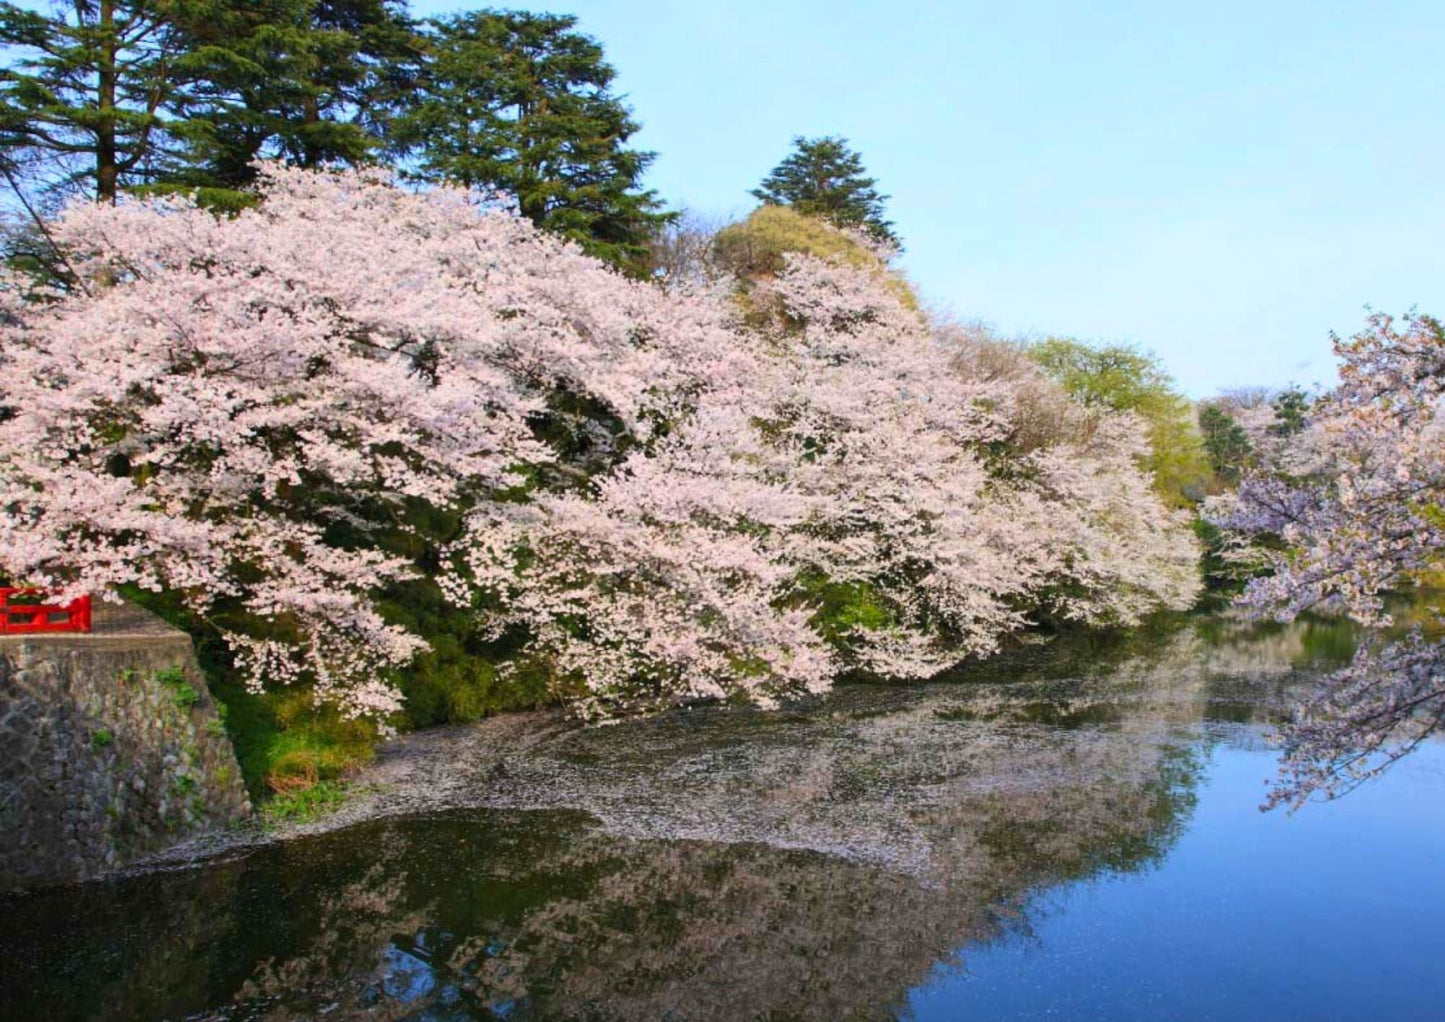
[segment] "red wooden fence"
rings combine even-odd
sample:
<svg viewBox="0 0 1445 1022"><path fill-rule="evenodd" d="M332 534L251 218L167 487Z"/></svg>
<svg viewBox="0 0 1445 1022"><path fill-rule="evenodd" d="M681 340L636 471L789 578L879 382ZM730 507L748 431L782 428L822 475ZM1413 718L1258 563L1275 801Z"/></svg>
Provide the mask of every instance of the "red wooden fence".
<svg viewBox="0 0 1445 1022"><path fill-rule="evenodd" d="M62 605L38 602L36 598L43 597L43 591L31 588L0 588L0 634L67 633L89 633L92 626L92 605L90 596L83 596ZM21 598L21 602L14 602L16 597Z"/></svg>

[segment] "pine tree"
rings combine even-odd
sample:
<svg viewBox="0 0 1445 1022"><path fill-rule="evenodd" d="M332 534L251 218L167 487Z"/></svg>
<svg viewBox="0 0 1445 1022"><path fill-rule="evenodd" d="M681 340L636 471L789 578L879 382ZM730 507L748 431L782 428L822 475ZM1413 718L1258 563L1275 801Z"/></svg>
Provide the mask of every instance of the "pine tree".
<svg viewBox="0 0 1445 1022"><path fill-rule="evenodd" d="M862 228L874 237L895 247L902 247L890 221L886 219L884 204L888 197L877 192L875 179L866 175L861 156L850 148L845 138L834 136L811 139L798 136L793 139L794 151L776 167L751 194L766 204L790 206L803 213L819 217L839 226Z"/></svg>
<svg viewBox="0 0 1445 1022"><path fill-rule="evenodd" d="M124 186L152 178L171 135L163 110L185 83L174 65L181 45L174 18L199 5L176 0L77 0L45 14L7 2L0 4L0 45L9 51L0 74L0 149L8 168L29 168L45 190L65 194L78 190L102 202L113 202Z"/></svg>
<svg viewBox="0 0 1445 1022"><path fill-rule="evenodd" d="M1239 482L1249 464L1254 452L1253 447L1245 430L1231 415L1215 405L1205 405L1199 413L1199 426L1205 448L1217 477L1223 483L1233 486Z"/></svg>
<svg viewBox="0 0 1445 1022"><path fill-rule="evenodd" d="M419 42L402 0L231 0L218 4L211 17L186 25L187 62L200 84L171 109L186 124L187 161L165 178L171 187L196 188L217 205L235 205L254 178L254 162L264 158L282 158L303 168L335 163L362 164L378 154L402 95L414 86L419 60Z"/></svg>
<svg viewBox="0 0 1445 1022"><path fill-rule="evenodd" d="M586 250L636 275L647 272L650 239L672 216L661 212L655 192L641 188L640 179L655 155L626 146L638 127L625 103L610 90L616 74L595 40L575 30L574 16L485 11L460 15L430 23L428 60L413 107L397 122L396 147L418 179L500 190L516 197L520 212L538 226L577 240Z"/></svg>
<svg viewBox="0 0 1445 1022"><path fill-rule="evenodd" d="M1276 396L1272 402L1275 420L1267 429L1270 434L1276 436L1292 436L1301 432L1305 429L1310 406L1309 396L1298 385L1292 385Z"/></svg>

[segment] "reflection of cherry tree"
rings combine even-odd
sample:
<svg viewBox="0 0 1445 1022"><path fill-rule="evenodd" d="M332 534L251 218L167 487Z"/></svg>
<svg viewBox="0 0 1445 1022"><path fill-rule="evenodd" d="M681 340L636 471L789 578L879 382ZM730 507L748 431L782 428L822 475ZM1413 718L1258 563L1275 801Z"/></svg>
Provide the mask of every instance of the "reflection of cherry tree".
<svg viewBox="0 0 1445 1022"><path fill-rule="evenodd" d="M1198 667L1199 638L1188 628L1127 653L1112 672L1018 683L848 689L830 696L828 714L711 713L670 716L636 725L555 732L521 755L504 749L505 771L479 765L477 797L494 805L589 807L605 824L537 840L525 838L530 814L500 823L517 843L490 851L488 862L525 889L547 876L548 896L522 912L467 931L447 916L466 891L440 896L422 935L412 933L408 907L437 884L426 872L456 867L417 850L394 861L408 876L395 931L430 947L437 999L446 988L482 1010L533 1018L750 1018L781 1014L798 1019L891 1018L909 989L969 946L1028 926L1028 899L1044 887L1110 870L1143 869L1165 853L1188 814L1196 765L1189 750L1214 675ZM364 954L366 963L387 962L395 937ZM1087 704L1060 695L1090 689ZM360 962L348 975L369 975Z"/></svg>
<svg viewBox="0 0 1445 1022"><path fill-rule="evenodd" d="M1336 343L1341 386L1317 403L1298 445L1309 453L1247 479L1237 494L1212 509L1217 522L1242 536L1276 536L1282 548L1262 553L1272 573L1251 583L1245 601L1286 618L1326 600L1339 600L1358 621L1369 626L1389 626L1383 596L1438 565L1445 542L1445 439L1440 414L1445 391L1445 327L1433 318L1413 314L1399 321L1377 313L1359 335ZM1271 802L1298 805L1313 795L1335 796L1380 772L1445 725L1445 660L1440 643L1414 635L1396 643L1365 646L1351 666L1331 676L1300 708L1285 732L1284 774Z"/></svg>
<svg viewBox="0 0 1445 1022"><path fill-rule="evenodd" d="M1029 931L1035 895L1055 885L1114 871L1146 870L1166 855L1191 811L1200 744L1219 732L1200 724L1223 701L1267 706L1313 657L1312 624L1252 628L1240 617L1108 641L1088 638L1025 651L1011 664L988 665L963 684L846 687L806 711L694 711L596 729L510 717L477 725L447 748L428 735L426 771L408 783L447 795L424 816L386 820L292 842L202 872L134 878L134 896L97 926L147 935L106 960L105 971L148 980L85 990L126 999L134 1015L182 1016L220 1005L236 1017L279 1019L445 1017L544 1019L890 1018L939 963L967 965L971 946ZM159 1002L166 964L184 963L188 985ZM207 905L204 929L187 923L199 898Z"/></svg>
<svg viewBox="0 0 1445 1022"><path fill-rule="evenodd" d="M383 1022L404 1017L411 1009L406 999L372 996L364 1011L355 1001L357 994L371 995L387 982L389 961L383 951L396 935L419 932L429 916L428 906L417 904L406 896L405 848L393 838L376 844L374 860L360 877L321 895L315 909L314 936L305 953L261 961L234 996L238 1004L271 1003L277 1005L265 1016L276 1021L313 1019L338 1003L353 1001L349 1017Z"/></svg>
<svg viewBox="0 0 1445 1022"><path fill-rule="evenodd" d="M235 998L248 1017L291 1020L326 1013L341 1018L394 1019L452 1007L463 1016L617 1020L668 1017L684 1020L784 1017L809 1020L893 1018L908 989L924 981L937 964L955 962L960 948L1027 927L1027 897L1041 886L1108 868L1132 869L1153 856L1179 809L1170 780L1130 793L1122 782L1105 790L1059 789L1032 797L990 796L975 800L969 820L951 819L946 825L983 827L956 868L972 870L946 880L930 880L896 869L811 851L757 844L628 839L581 825L532 837L503 839L501 829L525 834L538 823L534 814L511 815L485 847L489 869L522 888L542 883L547 896L518 913L465 903L479 896L458 880L454 855L413 829L414 848L395 830L387 838L404 855L387 856L384 871L358 865L355 879L320 900L311 939L282 959L263 961Z"/></svg>

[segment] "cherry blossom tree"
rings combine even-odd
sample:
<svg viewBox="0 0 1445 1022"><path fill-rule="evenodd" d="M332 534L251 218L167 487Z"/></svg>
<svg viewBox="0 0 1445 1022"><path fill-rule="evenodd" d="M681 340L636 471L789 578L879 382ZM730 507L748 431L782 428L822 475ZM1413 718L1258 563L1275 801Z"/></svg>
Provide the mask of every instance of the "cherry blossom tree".
<svg viewBox="0 0 1445 1022"><path fill-rule="evenodd" d="M1234 495L1213 504L1211 517L1240 537L1270 537L1275 544L1255 548L1271 571L1248 585L1243 601L1286 620L1325 601L1338 601L1356 620L1382 630L1391 624L1383 596L1416 581L1422 571L1438 567L1445 544L1445 439L1440 416L1445 383L1445 327L1435 318L1413 313L1401 319L1374 313L1362 333L1334 344L1341 363L1339 387L1313 405L1307 427L1294 436L1272 471L1254 473ZM1445 647L1418 632L1399 642L1366 642L1350 667L1332 676L1300 706L1284 733L1283 773L1268 804L1298 806L1313 796L1335 797L1382 771L1445 725Z"/></svg>
<svg viewBox="0 0 1445 1022"><path fill-rule="evenodd" d="M790 255L780 276L754 280L730 331L743 358L736 386L712 388L662 444L634 454L595 487L595 497L545 496L498 519L497 508L484 508L487 541L467 551L472 576L504 594L496 625L522 624L587 694L583 706L595 713L702 698L742 698L770 705L787 695L823 689L840 669L894 678L922 678L989 651L1047 609L1059 618L1087 624L1130 624L1158 606L1189 606L1198 590L1197 550L1183 519L1163 508L1136 462L1146 443L1137 418L1073 410L1072 440L1025 453L1001 454L1026 411L1017 382L970 371L966 354L933 331L878 268ZM1028 385L1046 386L1035 370Z"/></svg>
<svg viewBox="0 0 1445 1022"><path fill-rule="evenodd" d="M378 173L319 173L265 167L262 206L227 219L176 201L126 202L117 207L74 206L55 227L81 278L75 294L38 302L17 280L6 281L0 348L0 563L0 572L31 584L107 592L122 584L181 593L193 612L217 620L252 683L306 681L347 713L384 717L399 707L385 672L408 661L423 641L382 620L372 594L416 568L366 541L369 523L404 529L407 501L463 507L524 486L540 471L568 468L539 427L580 403L603 410L611 447L642 441L687 405L704 380L728 377L726 338L704 307L625 280L574 248L460 190L407 193ZM240 629L213 615L223 602L241 605L253 626Z"/></svg>
<svg viewBox="0 0 1445 1022"><path fill-rule="evenodd" d="M707 698L767 704L826 688L840 671L914 679L995 650L1006 635L1043 620L1127 626L1154 608L1187 606L1197 592L1196 547L1184 521L1161 505L1140 465L1147 448L1139 419L1076 406L1039 376L982 372L975 351L933 327L878 257L850 261L786 255L780 270L696 292L633 282L475 195L453 189L407 192L377 172L316 173L269 166L262 170L263 202L229 219L171 200L74 207L56 227L78 281L69 295L38 296L10 280L0 302L0 573L32 584L107 592L126 585L176 594L224 634L252 685L304 683L348 714L384 719L400 706L391 678L425 643L379 613L378 593L425 570L456 605L515 637L586 715L603 716ZM462 520L459 536L416 536L427 555L399 554L386 535L415 533L416 504ZM1045 442L1030 440L1042 389L1065 427Z"/></svg>

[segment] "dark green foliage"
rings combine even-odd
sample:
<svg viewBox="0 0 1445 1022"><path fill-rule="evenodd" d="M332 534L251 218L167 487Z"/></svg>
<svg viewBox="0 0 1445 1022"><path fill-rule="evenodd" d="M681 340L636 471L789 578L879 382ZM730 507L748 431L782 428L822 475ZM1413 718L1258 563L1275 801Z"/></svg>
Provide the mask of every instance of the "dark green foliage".
<svg viewBox="0 0 1445 1022"><path fill-rule="evenodd" d="M398 120L392 141L419 178L503 191L516 197L521 213L539 227L576 239L587 251L636 275L649 271L649 239L672 215L660 213L656 194L639 186L653 155L626 145L638 127L626 105L610 90L615 74L597 41L575 30L575 17L485 10L434 21L427 32L427 60L410 109Z"/></svg>
<svg viewBox="0 0 1445 1022"><path fill-rule="evenodd" d="M112 731L103 728L97 730L92 734L90 742L92 749L98 751L112 744L114 740L114 735Z"/></svg>
<svg viewBox="0 0 1445 1022"><path fill-rule="evenodd" d="M183 711L188 711L200 701L200 696L196 689L188 683L183 683L175 687L173 698L176 705Z"/></svg>
<svg viewBox="0 0 1445 1022"><path fill-rule="evenodd" d="M798 605L812 609L810 622L831 645L840 650L850 650L855 632L885 630L897 625L897 608L867 581L837 582L818 571L809 571L802 574L796 581Z"/></svg>
<svg viewBox="0 0 1445 1022"><path fill-rule="evenodd" d="M495 641L481 635L474 612L450 605L431 579L418 579L395 586L379 604L387 620L425 637L432 648L421 654L395 679L405 698L406 726L415 727L471 721L503 711L535 708L556 700L549 674L515 663L520 636L505 636Z"/></svg>
<svg viewBox="0 0 1445 1022"><path fill-rule="evenodd" d="M900 248L900 242L886 216L884 205L888 197L877 192L875 179L867 175L860 155L848 147L846 138L834 136L812 139L798 136L793 139L794 151L779 164L751 194L766 204L790 206L804 214L819 217L838 226L861 228L879 240Z"/></svg>
<svg viewBox="0 0 1445 1022"><path fill-rule="evenodd" d="M1295 435L1303 431L1307 423L1310 401L1307 394L1300 388L1293 385L1275 397L1272 403L1276 420L1268 427L1269 434L1285 437Z"/></svg>
<svg viewBox="0 0 1445 1022"><path fill-rule="evenodd" d="M1221 529L1201 517L1196 517L1191 524L1202 547L1200 569L1207 590L1199 605L1205 609L1227 605L1234 596L1241 592L1250 579L1266 571L1262 564L1241 564L1226 558L1227 538Z"/></svg>
<svg viewBox="0 0 1445 1022"><path fill-rule="evenodd" d="M206 5L179 0L77 0L43 14L9 2L0 3L0 44L8 51L0 75L0 153L15 165L40 166L48 188L65 192L79 190L102 201L113 201L123 186L151 178L169 137L164 108L186 84L174 64L180 45L173 17Z"/></svg>
<svg viewBox="0 0 1445 1022"><path fill-rule="evenodd" d="M417 41L401 0L79 0L45 15L0 2L0 41L12 48L0 77L0 152L19 170L30 168L40 189L64 194L79 189L103 201L113 201L122 190L149 192L190 191L212 208L231 213L253 201L247 191L257 158L281 157L301 166L365 162L377 149L401 98L412 90L419 61Z"/></svg>
<svg viewBox="0 0 1445 1022"><path fill-rule="evenodd" d="M182 66L197 84L169 104L186 151L161 179L162 188L195 190L200 202L230 212L251 202L247 189L254 178L256 159L280 157L298 166L367 162L380 147L399 102L414 84L420 58L418 42L402 3L391 0L231 0L213 4L207 18L191 18L184 24Z"/></svg>
<svg viewBox="0 0 1445 1022"><path fill-rule="evenodd" d="M847 636L856 629L873 630L885 629L896 623L893 609L886 600L881 598L876 588L865 582L840 583L820 579L804 582L803 587L808 594L810 604L817 607L812 622L829 641L836 643L846 642Z"/></svg>
<svg viewBox="0 0 1445 1022"><path fill-rule="evenodd" d="M1245 430L1227 413L1216 405L1206 405L1199 412L1199 425L1205 449L1215 473L1221 482L1232 485L1238 482L1249 464L1253 454L1253 447Z"/></svg>
<svg viewBox="0 0 1445 1022"><path fill-rule="evenodd" d="M218 212L233 213L255 202L251 189L257 159L282 158L295 165L364 164L384 152L403 158L417 177L503 191L516 196L521 212L540 227L574 239L592 253L639 277L650 272L650 239L674 217L639 183L654 154L627 146L638 126L611 87L615 74L596 41L576 31L573 17L483 10L437 21L420 34L401 0L81 0L48 16L0 1L0 41L11 48L0 74L0 162L12 184L63 195L78 189L109 202L125 189L147 194L185 192ZM13 231L9 259L17 267L61 279L63 267L42 235Z"/></svg>

